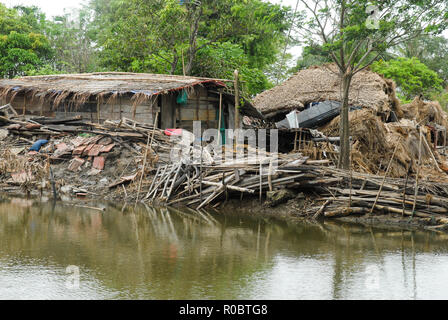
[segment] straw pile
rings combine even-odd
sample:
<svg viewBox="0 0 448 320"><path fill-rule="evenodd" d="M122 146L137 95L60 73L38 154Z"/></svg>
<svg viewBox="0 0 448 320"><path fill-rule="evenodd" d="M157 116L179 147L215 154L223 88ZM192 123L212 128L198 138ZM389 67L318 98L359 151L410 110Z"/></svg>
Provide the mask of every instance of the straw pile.
<svg viewBox="0 0 448 320"><path fill-rule="evenodd" d="M352 158L355 170L366 173L375 174L386 171L389 162L396 147L397 149L389 171L389 176L394 177L403 177L407 175L409 165L411 172L416 172L416 160L419 154L419 136L415 125L409 121L403 120L397 123L384 124L372 109L363 109L351 112L349 116L350 126L350 134L353 140L352 151ZM339 125L340 117L338 116L327 125L320 130L327 136L339 136ZM429 160L429 151L424 143L422 145L422 160Z"/></svg>
<svg viewBox="0 0 448 320"><path fill-rule="evenodd" d="M287 113L294 109L302 110L305 106L311 102L318 102L327 100L338 101L342 100L341 80L339 76L337 66L333 64L328 64L323 66L315 66L305 70L300 71L282 84L272 89L259 94L254 100L255 107L265 115L268 119L281 114ZM352 81L349 101L350 105L360 106L374 109L378 112L388 114L391 110L396 112L397 116L401 119L402 115L399 101L396 97L395 92L395 82L385 79L378 74L367 70L365 70L355 75Z"/></svg>
<svg viewBox="0 0 448 320"><path fill-rule="evenodd" d="M435 124L440 125L446 127L448 126L447 115L443 110L439 102L435 101L423 101L420 97L416 97L410 104L402 105L403 115L404 113L404 118L417 121L417 123L425 125L430 124Z"/></svg>
<svg viewBox="0 0 448 320"><path fill-rule="evenodd" d="M42 157L35 158L24 156L19 156L8 150L0 150L0 180L4 180L12 176L12 181L19 184L23 184L32 182L37 183L47 177L49 172L48 162L42 161Z"/></svg>

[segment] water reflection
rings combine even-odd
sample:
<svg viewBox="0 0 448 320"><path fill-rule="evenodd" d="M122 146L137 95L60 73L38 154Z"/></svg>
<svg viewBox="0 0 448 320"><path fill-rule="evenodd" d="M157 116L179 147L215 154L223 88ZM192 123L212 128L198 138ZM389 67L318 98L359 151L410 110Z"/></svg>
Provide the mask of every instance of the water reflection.
<svg viewBox="0 0 448 320"><path fill-rule="evenodd" d="M411 231L388 231L336 223L283 222L270 219L183 209L158 209L144 206L138 207L109 206L105 212L59 205L42 204L29 200L13 199L0 203L0 298L75 299L342 299L398 299L447 298L448 275L441 271L448 266L448 235ZM80 267L80 289L66 289L66 268L69 264Z"/></svg>

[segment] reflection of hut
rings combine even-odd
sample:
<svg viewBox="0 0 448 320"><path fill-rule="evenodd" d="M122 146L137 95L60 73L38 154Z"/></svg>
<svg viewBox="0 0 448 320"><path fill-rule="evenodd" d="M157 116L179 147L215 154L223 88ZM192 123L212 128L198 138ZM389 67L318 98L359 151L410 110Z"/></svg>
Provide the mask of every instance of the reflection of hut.
<svg viewBox="0 0 448 320"><path fill-rule="evenodd" d="M4 104L11 103L18 113L36 116L47 116L59 118L79 115L94 122L102 122L107 119L112 120L127 118L146 123L153 123L156 112L160 112L158 126L164 129L176 127L191 130L194 119L202 121L202 128L218 128L220 92L222 88L222 123L221 128L234 128L234 96L226 91L226 85L223 80L182 76L110 72L106 73L76 74L26 77L16 79L0 79L0 98ZM241 114L257 118L262 118L261 114L247 101L240 109Z"/></svg>
<svg viewBox="0 0 448 320"><path fill-rule="evenodd" d="M293 110L297 110L301 111L307 108L312 103L326 101L337 101L341 102L342 98L341 81L338 72L337 66L333 64L312 67L308 69L300 71L282 84L258 95L254 100L255 107L267 118L276 122L285 118L286 114ZM402 117L399 102L395 95L395 85L393 81L385 79L376 73L367 70L363 70L355 75L352 81L349 102L350 105L375 109L379 114L383 115L384 120L389 119L392 110L395 112L397 117Z"/></svg>

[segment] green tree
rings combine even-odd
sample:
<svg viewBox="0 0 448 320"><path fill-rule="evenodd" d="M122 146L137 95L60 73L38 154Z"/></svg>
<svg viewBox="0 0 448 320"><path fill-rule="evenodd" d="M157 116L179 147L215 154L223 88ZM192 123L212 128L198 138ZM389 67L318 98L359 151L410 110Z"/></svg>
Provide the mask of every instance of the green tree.
<svg viewBox="0 0 448 320"><path fill-rule="evenodd" d="M443 89L442 85L443 81L436 72L430 69L416 58L403 58L399 58L387 61L381 60L373 63L371 67L373 71L377 72L383 75L387 78L392 79L396 82L399 96L404 103L408 102L416 96L421 95L428 99L436 93L440 93Z"/></svg>
<svg viewBox="0 0 448 320"><path fill-rule="evenodd" d="M302 54L296 62L296 66L292 68L291 72L296 72L300 70L306 69L312 66L317 65L321 65L332 61L330 55L319 45L314 43L310 43L310 44L303 48Z"/></svg>
<svg viewBox="0 0 448 320"><path fill-rule="evenodd" d="M33 31L32 27L25 23L21 18L17 10L8 8L0 2L0 34L8 34L13 31L20 33L28 33Z"/></svg>
<svg viewBox="0 0 448 320"><path fill-rule="evenodd" d="M51 57L51 48L47 39L42 35L33 33L27 34L23 34L12 31L9 35L4 35L0 36L0 76L10 78L26 75L30 72L43 66L47 60L47 59Z"/></svg>
<svg viewBox="0 0 448 320"><path fill-rule="evenodd" d="M192 73L206 77L213 77L227 79L232 79L234 70L238 69L240 73L240 78L242 81L242 88L246 96L250 96L256 92L260 92L269 87L270 87L270 83L266 75L260 69L251 67L248 56L245 53L241 46L228 42L222 42L205 46L198 51Z"/></svg>
<svg viewBox="0 0 448 320"><path fill-rule="evenodd" d="M302 31L309 43L319 43L338 68L342 86L342 104L340 130L341 146L338 167L349 170L350 164L349 117L348 119L349 105L350 84L354 75L369 66L388 49L421 35L439 34L446 26L448 15L446 0L429 0L425 1L415 0L387 0L379 1L357 0L300 0L302 4L307 10L309 18L303 25Z"/></svg>
<svg viewBox="0 0 448 320"><path fill-rule="evenodd" d="M97 53L93 44L93 33L91 30L91 18L92 12L86 8L83 9L64 14L65 15L53 17L53 21L47 23L46 32L48 38L51 44L55 56L52 65L52 69L68 73L80 73L93 72L98 70Z"/></svg>
<svg viewBox="0 0 448 320"><path fill-rule="evenodd" d="M94 22L102 65L112 69L125 71L181 74L203 76L205 69L217 71L216 73L206 72L211 78L224 74L231 74L234 70L219 70L214 66L203 61L204 57L213 53L222 55L224 50L231 50L226 56L231 56L230 61L218 64L227 67L233 66L240 57L241 51L245 56L243 66L258 76L256 85L250 86L252 90L260 90L269 83L260 74L268 65L274 63L281 46L285 40L287 30L291 24L293 15L290 9L259 0L216 0L186 1L182 4L177 0L92 0L91 5L95 13Z"/></svg>
<svg viewBox="0 0 448 320"><path fill-rule="evenodd" d="M402 44L397 49L397 55L408 58L416 57L417 58L430 69L435 71L444 81L446 85L448 82L448 39L442 36L438 36L430 37L424 36L422 37L418 37Z"/></svg>
<svg viewBox="0 0 448 320"><path fill-rule="evenodd" d="M20 6L10 9L0 3L0 77L6 77L10 78L18 76L33 74L48 67L51 62L53 57L53 53L49 42L45 35L46 21L45 16L36 6L28 7Z"/></svg>

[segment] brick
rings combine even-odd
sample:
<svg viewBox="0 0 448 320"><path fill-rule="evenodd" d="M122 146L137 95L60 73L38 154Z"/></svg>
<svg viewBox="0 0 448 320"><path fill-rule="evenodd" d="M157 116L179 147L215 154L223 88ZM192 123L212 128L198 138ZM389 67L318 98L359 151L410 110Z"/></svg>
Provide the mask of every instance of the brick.
<svg viewBox="0 0 448 320"><path fill-rule="evenodd" d="M85 144L85 141L88 140L79 136L74 139L70 140L70 143L74 145L75 147L76 148L80 146Z"/></svg>
<svg viewBox="0 0 448 320"><path fill-rule="evenodd" d="M96 143L104 146L109 145L113 143L113 140L109 137L105 137L101 139Z"/></svg>
<svg viewBox="0 0 448 320"><path fill-rule="evenodd" d="M100 156L96 156L98 157L95 157L93 162L93 166L92 166L94 169L103 170L105 165L105 157Z"/></svg>
<svg viewBox="0 0 448 320"><path fill-rule="evenodd" d="M95 144L91 144L87 145L82 153L83 156L87 156Z"/></svg>
<svg viewBox="0 0 448 320"><path fill-rule="evenodd" d="M74 157L69 165L68 170L73 171L75 172L79 170L79 169L85 162L86 161L80 158L76 157L75 158Z"/></svg>
<svg viewBox="0 0 448 320"><path fill-rule="evenodd" d="M77 147L74 149L72 154L75 155L82 155L83 151L85 150L86 146L80 146L78 147Z"/></svg>
<svg viewBox="0 0 448 320"><path fill-rule="evenodd" d="M60 143L55 145L56 149L63 151L66 151L64 150L68 149L68 147L66 143Z"/></svg>
<svg viewBox="0 0 448 320"><path fill-rule="evenodd" d="M102 147L100 151L101 153L105 152L103 153L107 153L109 152L114 148L115 144L114 143L109 145L103 146Z"/></svg>
<svg viewBox="0 0 448 320"><path fill-rule="evenodd" d="M31 130L40 129L41 127L41 125L39 124L29 123L25 125L25 129L27 130Z"/></svg>
<svg viewBox="0 0 448 320"><path fill-rule="evenodd" d="M101 150L104 147L101 145L96 144L89 150L88 155L89 156L97 156L99 155Z"/></svg>

